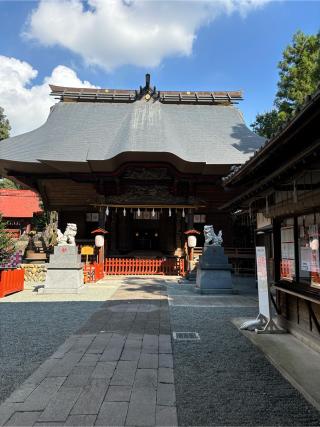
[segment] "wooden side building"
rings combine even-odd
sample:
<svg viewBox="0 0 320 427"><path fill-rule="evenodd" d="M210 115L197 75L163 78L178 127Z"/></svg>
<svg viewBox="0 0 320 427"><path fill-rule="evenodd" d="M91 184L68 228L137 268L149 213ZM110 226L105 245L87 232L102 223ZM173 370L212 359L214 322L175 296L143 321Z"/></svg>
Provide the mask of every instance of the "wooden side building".
<svg viewBox="0 0 320 427"><path fill-rule="evenodd" d="M239 214L244 213L250 214L256 229L256 245L265 245L269 262L269 282L274 285L278 313L281 324L297 335L320 349L320 264L319 260L320 216L320 134L319 130L320 114L320 89L314 95L308 97L304 106L299 110L291 121L287 123L279 133L261 147L257 153L243 165L237 168L225 178L224 185L233 190L238 190L238 196L224 205L224 209L237 210Z"/></svg>

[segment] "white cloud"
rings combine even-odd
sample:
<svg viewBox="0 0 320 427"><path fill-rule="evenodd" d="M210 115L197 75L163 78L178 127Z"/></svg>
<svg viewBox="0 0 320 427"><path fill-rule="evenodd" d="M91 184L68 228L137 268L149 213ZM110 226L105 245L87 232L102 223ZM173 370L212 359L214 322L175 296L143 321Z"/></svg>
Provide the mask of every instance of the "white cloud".
<svg viewBox="0 0 320 427"><path fill-rule="evenodd" d="M12 127L11 135L23 133L38 127L46 121L51 106L57 101L49 96L50 91L49 84L76 87L95 87L87 81L81 81L73 70L65 66L61 65L54 68L50 76L44 78L42 84L36 85L32 85L32 80L37 77L38 72L28 63L17 59L0 55L0 106L3 107Z"/></svg>
<svg viewBox="0 0 320 427"><path fill-rule="evenodd" d="M47 46L60 45L81 56L87 64L98 65L109 71L124 64L148 67L156 67L166 57L177 55L191 55L197 30L202 26L207 24L222 14L229 14L237 12L242 16L254 9L262 6L270 0L191 0L187 1L165 0L89 0L85 5L79 0L41 0L37 7L30 16L25 35Z"/></svg>

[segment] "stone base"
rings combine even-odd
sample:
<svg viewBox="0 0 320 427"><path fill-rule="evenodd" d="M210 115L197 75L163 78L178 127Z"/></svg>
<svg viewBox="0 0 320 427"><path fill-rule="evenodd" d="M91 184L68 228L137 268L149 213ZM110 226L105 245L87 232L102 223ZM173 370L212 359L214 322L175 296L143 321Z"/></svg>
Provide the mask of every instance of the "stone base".
<svg viewBox="0 0 320 427"><path fill-rule="evenodd" d="M43 293L47 294L52 293L81 293L84 289L83 271L82 268L66 269L62 268L56 269L51 269L48 267L47 275L45 285L43 289Z"/></svg>
<svg viewBox="0 0 320 427"><path fill-rule="evenodd" d="M196 284L202 294L206 294L229 293L233 293L231 273L230 270L212 270L202 269L200 266L197 271Z"/></svg>

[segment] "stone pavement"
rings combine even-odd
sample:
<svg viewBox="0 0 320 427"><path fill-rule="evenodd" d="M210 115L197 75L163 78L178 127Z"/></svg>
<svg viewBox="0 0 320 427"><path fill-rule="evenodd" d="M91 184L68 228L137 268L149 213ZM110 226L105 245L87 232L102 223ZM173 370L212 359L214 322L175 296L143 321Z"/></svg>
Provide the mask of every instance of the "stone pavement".
<svg viewBox="0 0 320 427"><path fill-rule="evenodd" d="M0 407L0 425L13 426L94 426L132 426L177 425L170 323L165 283L163 279L151 278L142 279L132 277L119 280L119 289L110 300L106 301L102 306L76 334L69 337Z"/></svg>

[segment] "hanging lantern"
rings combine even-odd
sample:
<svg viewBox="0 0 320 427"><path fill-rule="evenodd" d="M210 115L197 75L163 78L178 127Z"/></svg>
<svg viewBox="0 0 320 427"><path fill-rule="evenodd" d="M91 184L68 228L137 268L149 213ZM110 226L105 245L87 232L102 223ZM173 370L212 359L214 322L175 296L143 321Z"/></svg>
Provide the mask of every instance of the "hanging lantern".
<svg viewBox="0 0 320 427"><path fill-rule="evenodd" d="M189 248L193 248L196 247L197 243L197 239L196 236L192 235L189 235L187 239L188 245Z"/></svg>
<svg viewBox="0 0 320 427"><path fill-rule="evenodd" d="M126 209L124 207L123 211L123 215L125 218L126 214Z"/></svg>
<svg viewBox="0 0 320 427"><path fill-rule="evenodd" d="M183 207L182 213L182 217L185 218L185 211Z"/></svg>
<svg viewBox="0 0 320 427"><path fill-rule="evenodd" d="M137 212L137 216L140 217L141 213L140 208L138 208Z"/></svg>
<svg viewBox="0 0 320 427"><path fill-rule="evenodd" d="M172 211L171 213L171 208L169 208L169 217L171 217Z"/></svg>
<svg viewBox="0 0 320 427"><path fill-rule="evenodd" d="M108 216L109 216L109 210L108 205L105 211L105 215Z"/></svg>
<svg viewBox="0 0 320 427"><path fill-rule="evenodd" d="M156 216L155 215L155 211L153 207L152 212L152 217Z"/></svg>
<svg viewBox="0 0 320 427"><path fill-rule="evenodd" d="M100 248L104 246L104 236L99 234L95 236L95 246L98 248Z"/></svg>
<svg viewBox="0 0 320 427"><path fill-rule="evenodd" d="M94 230L90 233L95 235L95 245L97 248L101 248L104 246L105 240L104 235L109 233L108 232L102 228L99 228Z"/></svg>

